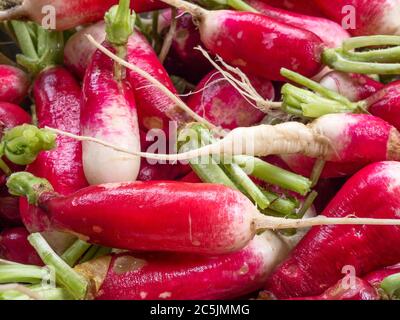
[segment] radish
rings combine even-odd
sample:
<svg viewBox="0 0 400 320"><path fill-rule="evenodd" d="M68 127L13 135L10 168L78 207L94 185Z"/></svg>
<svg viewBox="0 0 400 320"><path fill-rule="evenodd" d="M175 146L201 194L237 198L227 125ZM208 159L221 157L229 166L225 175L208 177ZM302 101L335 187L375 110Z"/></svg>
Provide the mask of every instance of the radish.
<svg viewBox="0 0 400 320"><path fill-rule="evenodd" d="M322 39L326 47L334 48L342 45L342 41L350 37L349 33L338 24L330 20L319 17L314 17L275 8L267 4L262 0L248 0L247 3L261 13L281 22L303 29L313 32L320 38Z"/></svg>
<svg viewBox="0 0 400 320"><path fill-rule="evenodd" d="M43 264L40 258L34 249L29 243L27 239L29 235L28 231L22 227L7 229L0 233L0 258L6 259L15 262L24 264L37 265L41 266Z"/></svg>
<svg viewBox="0 0 400 320"><path fill-rule="evenodd" d="M0 227L14 227L22 225L19 208L19 198L11 196L8 192L4 195L0 195Z"/></svg>
<svg viewBox="0 0 400 320"><path fill-rule="evenodd" d="M181 179L180 180L180 181L188 183L200 183L202 182L200 178L198 177L196 173L192 171Z"/></svg>
<svg viewBox="0 0 400 320"><path fill-rule="evenodd" d="M202 42L214 54L218 54L227 62L242 69L243 71L272 80L283 80L279 72L282 67L288 67L308 76L315 76L321 69L321 55L323 48L322 40L314 34L306 30L291 26L261 14L226 10L208 11L196 5L180 0L164 0L162 1L190 13L198 24ZM293 46L297 50L290 50Z"/></svg>
<svg viewBox="0 0 400 320"><path fill-rule="evenodd" d="M338 0L333 2L324 0L314 0L313 2L326 16L340 24L347 23L349 24L348 30L353 36L364 35L371 35L376 34L380 35L385 34L392 35L396 34L400 35L400 24L397 18L400 14L400 2L396 0Z"/></svg>
<svg viewBox="0 0 400 320"><path fill-rule="evenodd" d="M363 279L367 281L373 286L376 288L380 288L382 281L389 276L400 273L400 265L399 263L394 265L377 270L370 273L363 277Z"/></svg>
<svg viewBox="0 0 400 320"><path fill-rule="evenodd" d="M171 73L182 77L193 83L198 83L208 72L212 70L212 67L200 52L193 49L202 44L201 41L199 32L190 14L179 11L176 20L176 28L175 35L172 41L171 50L165 62L167 70ZM171 10L164 10L160 16L159 27L161 32L171 25Z"/></svg>
<svg viewBox="0 0 400 320"><path fill-rule="evenodd" d="M29 78L27 74L20 69L12 66L6 65L0 65L0 101L3 102L15 103L19 103L28 95L29 83Z"/></svg>
<svg viewBox="0 0 400 320"><path fill-rule="evenodd" d="M32 120L30 115L27 112L17 105L11 103L5 102L0 102L0 122L2 129L2 136L4 131L9 130L17 126L25 124L30 124Z"/></svg>
<svg viewBox="0 0 400 320"><path fill-rule="evenodd" d="M92 58L91 64L86 71L83 87L83 104L81 116L81 126L83 134L102 139L133 151L140 151L140 139L135 99L129 84L123 75L122 69L100 51L96 51ZM109 182L130 181L136 180L139 170L141 160L137 157L129 157L119 152L109 150L99 145L89 142L83 142L83 163L85 175L90 184L96 184ZM106 16L108 35L107 47L111 47L110 43L116 43L115 47L119 54L123 54L126 49L124 44L133 30L133 22L130 15L129 4L126 0L122 0L118 8L113 7Z"/></svg>
<svg viewBox="0 0 400 320"><path fill-rule="evenodd" d="M221 74L216 71L212 71L203 78L187 101L187 105L195 112L208 120L215 125L220 126L226 129L233 129L239 127L246 127L254 125L260 122L265 116L264 112L258 110L256 106L251 105ZM275 95L273 86L271 82L254 76L250 76L252 84L259 94L266 100L273 100Z"/></svg>
<svg viewBox="0 0 400 320"><path fill-rule="evenodd" d="M31 204L36 204L45 212L51 223L52 228L71 232L90 242L110 247L133 250L188 252L206 254L220 254L236 251L244 247L253 238L257 231L268 229L300 228L323 224L359 224L400 225L400 220L351 219L330 219L317 217L303 220L279 218L261 215L250 200L241 193L228 187L216 184L190 184L179 182L136 182L92 186L67 196L61 196L56 194L47 180L38 178L28 173L14 173L8 180L7 185L12 195L26 195ZM206 207L208 214L203 214Z"/></svg>
<svg viewBox="0 0 400 320"><path fill-rule="evenodd" d="M140 171L138 177L138 181L144 181L167 180L176 180L187 174L188 171L190 171L190 168L181 164L150 164L144 159L142 159Z"/></svg>
<svg viewBox="0 0 400 320"><path fill-rule="evenodd" d="M380 300L380 296L375 288L373 287L366 281L357 277L355 277L351 286L350 287L345 278L339 281L333 286L328 289L323 293L321 295L308 297L292 298L286 300Z"/></svg>
<svg viewBox="0 0 400 320"><path fill-rule="evenodd" d="M320 80L320 84L325 87L342 95L347 98L352 102L359 101L365 99L369 97L385 86L381 83L367 76L360 74L348 74L336 71L332 71L326 75Z"/></svg>
<svg viewBox="0 0 400 320"><path fill-rule="evenodd" d="M0 11L0 20L9 20L21 18L26 18L39 24L52 22L50 14L56 14L54 20L55 26L57 30L66 30L84 24L101 20L108 9L119 2L116 0L71 0L67 1L49 0L8 0L0 6L0 8L5 11ZM132 2L131 8L137 13L155 10L166 6L156 0L138 0Z"/></svg>
<svg viewBox="0 0 400 320"><path fill-rule="evenodd" d="M280 265L268 279L266 288L279 298L287 298L318 295L338 281L342 276L341 269L347 265L353 266L358 276L363 276L376 269L398 262L400 258L400 251L396 245L399 238L400 228L393 226L387 226L379 229L372 226L331 226L312 228L293 251L290 258ZM369 165L350 178L322 213L326 217L342 217L350 214L364 217L387 218L397 217L397 212L400 204L398 194L400 187L399 181L400 164L396 162L380 162Z"/></svg>
<svg viewBox="0 0 400 320"><path fill-rule="evenodd" d="M87 41L86 35L88 34L92 36L96 41L101 43L106 39L105 24L103 20L80 30L71 36L68 40L65 46L64 53L64 63L73 73L79 77L79 79L83 79L87 68L96 49L97 48Z"/></svg>
<svg viewBox="0 0 400 320"><path fill-rule="evenodd" d="M282 259L287 254L287 250L281 241L270 231L256 237L244 248L238 252L212 257L158 253L127 253L104 257L74 267L76 271L86 276L89 282L94 280L94 298L98 300L136 300L229 299L236 298L255 291L260 288L270 272Z"/></svg>

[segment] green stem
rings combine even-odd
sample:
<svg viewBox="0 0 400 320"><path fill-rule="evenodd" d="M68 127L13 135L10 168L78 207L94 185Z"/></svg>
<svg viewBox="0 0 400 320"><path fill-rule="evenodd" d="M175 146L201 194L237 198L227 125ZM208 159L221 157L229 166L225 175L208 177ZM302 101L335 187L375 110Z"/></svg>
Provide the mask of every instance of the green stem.
<svg viewBox="0 0 400 320"><path fill-rule="evenodd" d="M95 256L100 247L101 246L93 245L90 248L81 259L79 262L81 264L86 262L92 260Z"/></svg>
<svg viewBox="0 0 400 320"><path fill-rule="evenodd" d="M400 61L400 45L395 47L382 49L377 49L359 52L343 52L343 56L348 59L353 61L364 62L392 63L396 63Z"/></svg>
<svg viewBox="0 0 400 320"><path fill-rule="evenodd" d="M312 191L306 198L297 214L298 218L302 218L310 208L318 195L319 194L315 191Z"/></svg>
<svg viewBox="0 0 400 320"><path fill-rule="evenodd" d="M69 293L65 289L61 288L50 288L46 289L41 285L33 285L26 287L35 292L40 294L42 300L71 300L73 299ZM13 291L7 291L9 292L0 293L0 300L29 300L29 297L19 292Z"/></svg>
<svg viewBox="0 0 400 320"><path fill-rule="evenodd" d="M268 183L274 185L278 186L284 189L296 192L302 195L307 194L310 190L311 185L311 181L304 177L270 164L260 159L248 156L235 156L234 159L235 163L236 163L242 167L250 166L251 163L252 171L250 175Z"/></svg>
<svg viewBox="0 0 400 320"><path fill-rule="evenodd" d="M346 58L346 55L339 49L325 49L322 56L323 63L336 70L349 73L372 74L400 74L400 63L380 63L366 62L352 61Z"/></svg>
<svg viewBox="0 0 400 320"><path fill-rule="evenodd" d="M27 26L25 22L18 21L12 20L11 24L14 30L15 36L18 42L18 44L23 54L28 58L34 60L38 60L39 58L35 47L32 40Z"/></svg>
<svg viewBox="0 0 400 320"><path fill-rule="evenodd" d="M11 283L38 283L43 279L44 275L44 269L40 267L36 266L20 265L0 265L0 284Z"/></svg>
<svg viewBox="0 0 400 320"><path fill-rule="evenodd" d="M93 258L96 258L108 255L109 254L112 252L112 248L104 247L101 246L100 249L99 247Z"/></svg>
<svg viewBox="0 0 400 320"><path fill-rule="evenodd" d="M289 216L294 215L295 211L299 204L298 200L293 198L290 199L286 198L282 198L278 195L272 192L265 190L261 190L270 202L270 204L269 208L280 215L281 216Z"/></svg>
<svg viewBox="0 0 400 320"><path fill-rule="evenodd" d="M42 236L38 233L34 233L29 236L28 239L30 243L35 249L45 264L54 268L55 269L56 277L57 282L68 290L74 298L81 300L85 298L86 296L88 285L87 281L81 275L76 272L57 255L48 244Z"/></svg>
<svg viewBox="0 0 400 320"><path fill-rule="evenodd" d="M61 257L70 267L74 266L86 251L90 248L91 244L89 244L79 239L77 239L61 256Z"/></svg>
<svg viewBox="0 0 400 320"><path fill-rule="evenodd" d="M381 283L381 288L388 294L390 298L393 298L400 299L400 273L399 273L388 276Z"/></svg>
<svg viewBox="0 0 400 320"><path fill-rule="evenodd" d="M260 12L242 0L226 0L226 4L231 7L239 11L243 11L250 12L258 13Z"/></svg>
<svg viewBox="0 0 400 320"><path fill-rule="evenodd" d="M326 163L326 161L322 159L317 159L312 170L311 174L310 179L312 183L311 186L312 188L316 186L319 180Z"/></svg>
<svg viewBox="0 0 400 320"><path fill-rule="evenodd" d="M0 160L0 168L4 173L6 176L10 176L12 173L12 171L6 163L1 159Z"/></svg>
<svg viewBox="0 0 400 320"><path fill-rule="evenodd" d="M376 46L396 46L400 45L400 37L391 35L373 35L370 36L353 37L345 40L342 45L342 49L345 51L353 50L358 48Z"/></svg>

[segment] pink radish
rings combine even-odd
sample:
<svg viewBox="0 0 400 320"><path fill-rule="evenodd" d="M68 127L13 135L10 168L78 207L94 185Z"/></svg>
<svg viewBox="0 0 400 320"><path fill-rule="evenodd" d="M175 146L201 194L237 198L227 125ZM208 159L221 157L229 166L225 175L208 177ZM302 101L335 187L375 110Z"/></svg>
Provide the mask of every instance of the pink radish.
<svg viewBox="0 0 400 320"><path fill-rule="evenodd" d="M33 265L37 265L41 266L43 263L38 255L34 249L29 243L27 239L29 234L27 230L22 227L17 228L7 229L0 233L0 258L1 258L18 263Z"/></svg>
<svg viewBox="0 0 400 320"><path fill-rule="evenodd" d="M180 9L190 12L198 24L202 42L212 53L220 55L227 63L239 67L244 71L272 80L283 80L279 70L283 67L295 70L304 75L315 76L321 69L321 55L323 48L322 40L311 32L281 22L261 14L226 10L208 11L197 6L181 0L163 0L163 1ZM288 48L297 48L294 51Z"/></svg>
<svg viewBox="0 0 400 320"><path fill-rule="evenodd" d="M102 43L105 39L106 35L105 28L105 24L103 20L94 24L82 29L70 37L68 41L65 46L64 53L64 64L75 74L81 79L84 77L87 68L96 49L87 39L86 35L88 34L92 36L96 41Z"/></svg>
<svg viewBox="0 0 400 320"><path fill-rule="evenodd" d="M320 294L329 287L342 278L342 268L348 265L353 267L358 276L362 276L376 269L398 262L400 258L400 250L396 244L399 239L400 228L393 226L378 229L372 226L332 226L312 228L293 251L290 258L277 268L268 280L266 288L279 298L287 298L307 296ZM400 205L398 193L400 189L400 164L396 162L379 162L368 166L349 179L322 213L328 217L341 217L351 215L380 218L391 218L396 217Z"/></svg>
<svg viewBox="0 0 400 320"><path fill-rule="evenodd" d="M5 194L0 196L0 227L14 227L22 225L19 208L19 199L10 195L6 192Z"/></svg>
<svg viewBox="0 0 400 320"><path fill-rule="evenodd" d="M207 119L215 125L228 129L233 129L239 127L248 127L259 123L264 118L265 113L257 109L257 106L253 106L229 83L224 78L218 71L212 71L206 75L194 90L195 93L188 98L187 103L190 108L198 114ZM273 100L275 93L271 82L254 76L250 76L253 86L262 97L267 100Z"/></svg>
<svg viewBox="0 0 400 320"><path fill-rule="evenodd" d="M305 228L313 225L328 224L359 224L400 225L400 220L352 219L330 219L317 217L302 220L278 218L260 214L251 201L241 193L223 185L198 183L191 184L179 182L136 182L107 184L89 187L67 196L56 195L47 180L37 178L26 172L13 174L8 180L7 185L13 195L27 195L30 203L36 204L46 212L51 228L71 232L90 242L110 247L133 250L187 252L205 254L219 254L233 252L245 247L259 230L270 229ZM203 214L206 207L208 214Z"/></svg>
<svg viewBox="0 0 400 320"><path fill-rule="evenodd" d="M397 0L339 0L335 1L317 0L312 1L326 16L340 24L344 23L348 24L348 30L353 36L381 34L391 35L400 34L400 23L397 18L400 13L400 2Z"/></svg>
<svg viewBox="0 0 400 320"><path fill-rule="evenodd" d="M4 4L0 8L5 11L0 11L0 20L8 20L22 18L27 18L39 24L46 23L51 23L51 14L57 14L54 18L55 26L57 30L66 30L80 25L98 21L102 19L107 10L118 3L118 0L71 0L67 1L49 0L11 0ZM137 13L149 11L165 7L164 4L155 0L138 0L132 2L131 8Z"/></svg>
<svg viewBox="0 0 400 320"><path fill-rule="evenodd" d="M29 78L27 74L20 69L12 66L6 65L0 65L0 101L3 102L15 103L19 103L27 96L29 87Z"/></svg>
<svg viewBox="0 0 400 320"><path fill-rule="evenodd" d="M353 102L358 101L365 99L369 97L384 87L382 83L378 82L367 76L360 74L349 74L343 73L336 71L332 71L323 77L320 81L321 85L342 95L348 99Z"/></svg>
<svg viewBox="0 0 400 320"><path fill-rule="evenodd" d="M88 280L95 280L95 288L94 298L100 300L161 300L202 299L232 299L253 292L261 287L267 276L276 265L286 255L287 250L279 239L271 231L256 237L243 249L237 252L214 257L156 253L130 253L104 257L75 267L76 271L88 276ZM106 271L100 274L99 269Z"/></svg>
<svg viewBox="0 0 400 320"><path fill-rule="evenodd" d="M268 5L262 0L248 0L247 3L261 13L281 22L303 29L313 32L324 41L325 46L331 48L340 47L345 39L350 37L349 33L338 24L330 20L323 18L309 16L284 10L275 8Z"/></svg>
<svg viewBox="0 0 400 320"><path fill-rule="evenodd" d="M323 13L312 3L308 0L284 0L286 1L278 0L261 0L265 3L271 6L288 10L302 14L304 14L314 16L323 16Z"/></svg>
<svg viewBox="0 0 400 320"><path fill-rule="evenodd" d="M385 278L394 274L396 274L400 273L400 265L399 263L394 265L383 268L379 270L374 271L366 275L366 276L362 278L367 281L376 288L379 288L382 282Z"/></svg>

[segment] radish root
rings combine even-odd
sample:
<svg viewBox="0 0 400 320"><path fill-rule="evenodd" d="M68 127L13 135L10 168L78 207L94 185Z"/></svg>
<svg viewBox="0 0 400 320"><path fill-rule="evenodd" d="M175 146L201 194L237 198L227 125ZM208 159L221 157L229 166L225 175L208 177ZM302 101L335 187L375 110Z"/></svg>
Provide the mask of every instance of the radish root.
<svg viewBox="0 0 400 320"><path fill-rule="evenodd" d="M237 67L233 67L228 64L218 55L216 57L216 61L220 63L222 67L217 64L210 56L207 51L200 46L193 48L200 51L207 60L219 71L226 81L228 81L242 96L247 102L257 109L265 113L269 112L271 108L281 108L283 103L265 100L257 91L252 85L248 77Z"/></svg>
<svg viewBox="0 0 400 320"><path fill-rule="evenodd" d="M236 155L265 156L275 154L294 154L299 153L316 158L323 158L332 152L329 140L315 132L312 128L298 122L288 122L275 125L261 125L253 127L241 128L235 129L229 133L222 139L212 144L193 150L177 154L157 154L141 152L134 152L95 138L91 137L75 135L64 131L49 127L46 127L49 131L72 138L77 140L94 142L110 148L117 151L150 159L166 161L182 161L209 155L220 155L231 156Z"/></svg>
<svg viewBox="0 0 400 320"><path fill-rule="evenodd" d="M86 35L89 41L99 50L113 60L125 67L137 73L147 80L155 86L174 102L180 108L192 117L196 121L205 125L209 128L215 130L219 129L214 125L205 119L201 117L191 109L178 97L167 88L160 82L149 74L138 67L132 64L131 64L114 54L99 43L90 35Z"/></svg>
<svg viewBox="0 0 400 320"><path fill-rule="evenodd" d="M159 59L161 62L163 64L170 50L176 32L177 26L177 9L172 7L171 12L171 23L168 32L165 37L163 43L159 56Z"/></svg>
<svg viewBox="0 0 400 320"><path fill-rule="evenodd" d="M26 287L20 284L14 283L16 284L10 284L0 285L0 292L15 291L20 292L20 293L25 295L34 300L41 300L41 296L37 293Z"/></svg>
<svg viewBox="0 0 400 320"><path fill-rule="evenodd" d="M382 225L380 226L389 225L400 225L400 219L386 219L364 218L347 217L341 218L331 218L320 215L312 218L300 219L287 219L261 215L257 215L254 221L256 230L271 229L276 230L293 228L297 229L302 228L325 225Z"/></svg>

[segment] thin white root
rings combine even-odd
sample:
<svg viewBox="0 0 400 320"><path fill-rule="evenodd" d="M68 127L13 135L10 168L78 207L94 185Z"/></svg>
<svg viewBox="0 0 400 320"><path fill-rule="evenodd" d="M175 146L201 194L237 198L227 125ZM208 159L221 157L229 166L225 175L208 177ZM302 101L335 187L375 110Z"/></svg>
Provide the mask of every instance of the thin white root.
<svg viewBox="0 0 400 320"><path fill-rule="evenodd" d="M191 14L194 18L198 19L200 18L208 12L204 9L199 6L189 2L180 0L160 0L163 2L171 6L182 10Z"/></svg>
<svg viewBox="0 0 400 320"><path fill-rule="evenodd" d="M194 48L201 52L206 59L219 71L226 81L228 81L242 96L245 100L255 108L267 114L272 108L281 108L282 104L281 102L275 102L264 99L257 91L253 86L249 78L238 68L233 67L226 63L221 57L217 55L216 59L223 67L219 66L201 46L198 46Z"/></svg>
<svg viewBox="0 0 400 320"><path fill-rule="evenodd" d="M134 65L127 62L114 54L99 43L90 35L86 35L88 39L96 48L109 57L118 63L127 68L137 73L144 78L154 85L175 103L180 108L192 117L196 121L205 125L209 128L214 130L218 130L217 127L205 119L201 117L191 109L178 97L167 88L160 82L149 74L138 67Z"/></svg>
<svg viewBox="0 0 400 320"><path fill-rule="evenodd" d="M164 40L159 56L159 59L161 62L163 64L169 52L172 45L173 39L174 39L177 27L177 9L172 7L171 12L171 23L168 32L165 37Z"/></svg>
<svg viewBox="0 0 400 320"><path fill-rule="evenodd" d="M268 229L272 229L276 230L281 229L296 228L294 229L302 228L325 225L389 225L391 226L396 225L400 225L400 219L385 219L363 218L348 217L340 218L329 218L321 215L313 218L301 219L289 219L273 217L269 216L260 215L255 218L255 226L257 230Z"/></svg>
<svg viewBox="0 0 400 320"><path fill-rule="evenodd" d="M34 300L41 300L41 296L37 293L26 287L20 284L16 283L14 284L10 284L0 285L0 292L15 291L20 292L20 293L25 295Z"/></svg>
<svg viewBox="0 0 400 320"><path fill-rule="evenodd" d="M126 149L92 137L82 136L75 135L64 131L48 127L45 128L57 134L66 136L77 140L94 142L117 151L150 159L169 161L179 161L188 160L209 155L220 155L231 156L235 155L264 156L275 154L290 154L299 153L316 158L324 158L332 151L328 141L303 124L296 122L288 122L276 125L261 125L253 127L241 128L237 128L229 133L222 139L212 144L193 150L177 154L158 154L139 152L132 152Z"/></svg>

